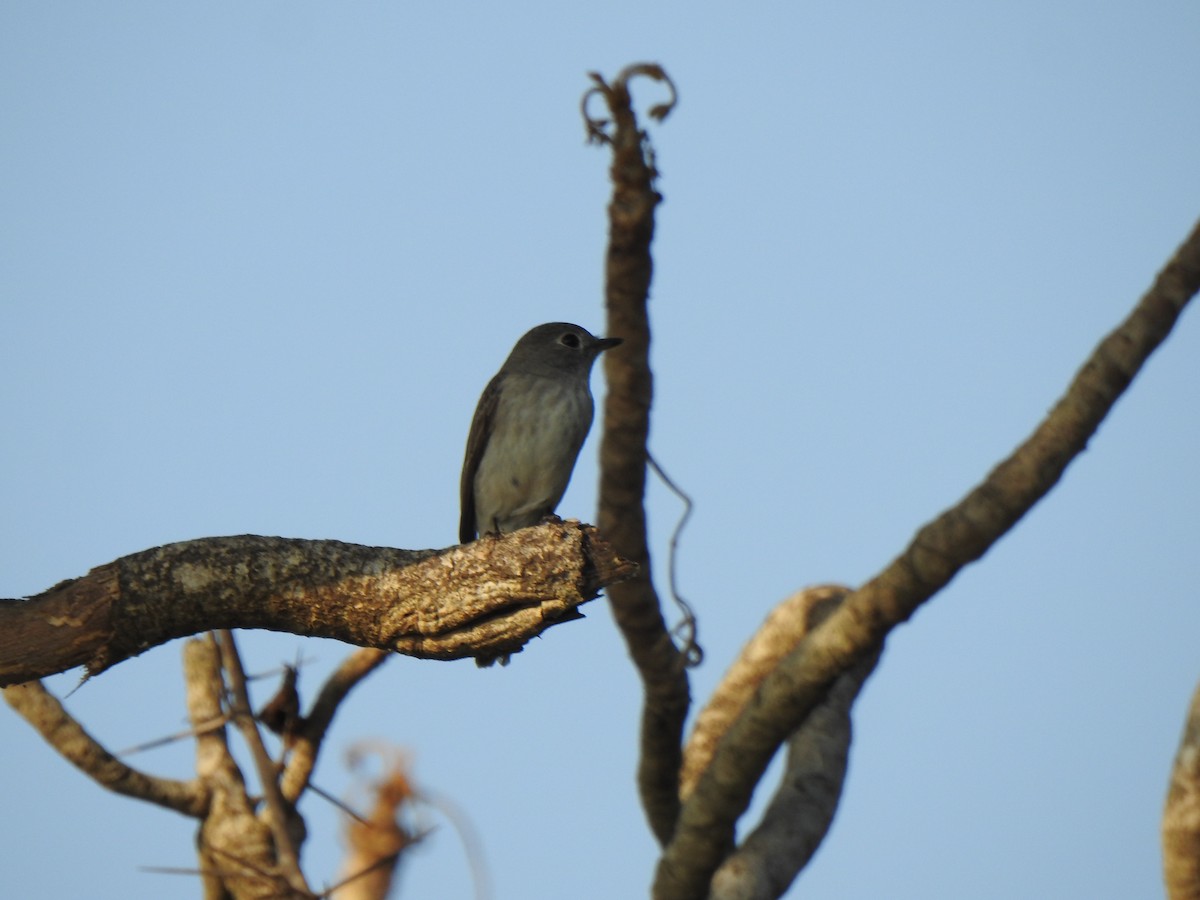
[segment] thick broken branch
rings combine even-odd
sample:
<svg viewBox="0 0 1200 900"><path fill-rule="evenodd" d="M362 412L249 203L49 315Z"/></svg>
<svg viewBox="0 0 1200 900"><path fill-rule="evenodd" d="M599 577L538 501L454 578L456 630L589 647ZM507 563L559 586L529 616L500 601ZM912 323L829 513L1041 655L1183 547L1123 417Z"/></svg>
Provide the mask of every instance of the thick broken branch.
<svg viewBox="0 0 1200 900"><path fill-rule="evenodd" d="M514 652L555 623L583 616L577 609L604 587L632 574L634 566L619 558L591 526L569 521L553 522L443 550L410 551L319 541L253 536L209 538L162 546L124 557L22 602L0 602L0 685L24 682L85 664L91 675L174 638L219 628L257 628L330 638L427 659L487 658Z"/></svg>
<svg viewBox="0 0 1200 900"><path fill-rule="evenodd" d="M613 612L643 682L644 694L638 781L642 803L654 834L662 844L670 838L679 809L677 788L683 728L690 701L685 655L676 648L663 619L651 576L644 503L652 380L648 357L650 337L647 304L652 272L650 245L653 237L655 208L662 198L654 188L656 171L632 107L627 81L636 75L664 82L675 92L663 69L653 64L627 67L611 84L596 74L591 75L596 86L585 95L584 110L589 137L611 145L613 196L608 208L610 225L606 265L607 334L624 338L622 346L605 354L604 368L608 385L600 457L601 473L598 521L619 554L639 564L639 575L608 592ZM587 113L587 101L596 94L604 100L612 117L610 134L607 121L592 119ZM662 104L652 114L663 119L671 104Z"/></svg>
<svg viewBox="0 0 1200 900"><path fill-rule="evenodd" d="M1200 288L1200 225L1196 226L1129 317L1099 344L1057 405L1027 440L958 504L921 529L904 553L864 587L857 590L758 687L753 702L728 730L681 812L676 832L658 865L653 896L658 900L690 900L707 896L711 878L731 846L735 823L748 804L754 788L780 744L828 694L836 678L879 650L890 630L907 619L963 567L977 559L1054 486L1154 350L1164 341L1185 306Z"/></svg>

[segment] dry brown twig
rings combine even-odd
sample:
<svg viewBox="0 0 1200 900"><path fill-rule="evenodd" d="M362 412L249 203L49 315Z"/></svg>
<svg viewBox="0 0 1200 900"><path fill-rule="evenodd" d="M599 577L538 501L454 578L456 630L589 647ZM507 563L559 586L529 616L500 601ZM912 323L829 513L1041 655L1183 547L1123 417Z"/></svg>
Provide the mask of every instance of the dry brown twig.
<svg viewBox="0 0 1200 900"><path fill-rule="evenodd" d="M358 684L389 658L390 654L370 648L361 648L348 655L326 681L299 729L294 734L292 747L281 780L281 788L286 799L294 805L308 786L325 736L341 703Z"/></svg>

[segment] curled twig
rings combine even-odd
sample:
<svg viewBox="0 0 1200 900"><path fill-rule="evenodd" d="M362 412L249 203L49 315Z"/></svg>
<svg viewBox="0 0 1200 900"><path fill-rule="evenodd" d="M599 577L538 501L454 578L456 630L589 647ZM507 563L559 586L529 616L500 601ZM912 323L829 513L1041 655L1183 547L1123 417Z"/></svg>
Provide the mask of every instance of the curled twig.
<svg viewBox="0 0 1200 900"><path fill-rule="evenodd" d="M627 105L629 93L628 83L635 76L647 77L665 84L669 92L668 100L649 107L646 114L656 121L662 122L678 103L678 93L674 83L662 67L655 63L638 63L625 67L610 84L598 72L589 72L588 77L597 85L585 92L581 101L581 113L584 120L588 143L612 143L613 139L608 130L612 120L605 118L593 118L588 111L589 103L594 96L603 97L610 109L615 105Z"/></svg>
<svg viewBox="0 0 1200 900"><path fill-rule="evenodd" d="M694 504L692 498L671 479L653 455L648 452L647 463L668 489L674 493L684 504L684 510L673 529L669 544L668 565L668 581L672 599L680 611L682 618L671 630L672 637L682 641L681 653L684 664L691 669L703 663L704 652L698 641L698 621L691 604L683 598L678 585L678 551L680 538L692 514Z"/></svg>

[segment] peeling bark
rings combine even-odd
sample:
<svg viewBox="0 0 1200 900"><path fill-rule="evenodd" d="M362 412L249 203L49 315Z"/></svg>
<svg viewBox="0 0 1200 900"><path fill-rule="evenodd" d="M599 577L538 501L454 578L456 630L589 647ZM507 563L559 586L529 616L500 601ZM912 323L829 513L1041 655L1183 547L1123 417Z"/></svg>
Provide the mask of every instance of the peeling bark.
<svg viewBox="0 0 1200 900"><path fill-rule="evenodd" d="M124 557L27 600L0 603L0 685L19 683L85 665L91 676L168 640L216 628L259 628L338 640L427 659L490 658L519 651L528 641L556 623L582 617L577 607L596 597L601 588L633 574L635 567L618 557L592 527L571 521L553 522L443 550L410 551L319 541L253 536L208 538L162 546Z"/></svg>

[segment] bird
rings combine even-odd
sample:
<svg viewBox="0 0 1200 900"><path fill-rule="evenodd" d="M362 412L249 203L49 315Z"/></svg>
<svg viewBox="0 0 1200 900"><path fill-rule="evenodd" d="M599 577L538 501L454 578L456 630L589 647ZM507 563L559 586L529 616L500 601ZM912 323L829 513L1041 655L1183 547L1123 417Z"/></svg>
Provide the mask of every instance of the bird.
<svg viewBox="0 0 1200 900"><path fill-rule="evenodd" d="M576 324L557 322L535 326L518 340L505 362L485 388L477 404L468 436L460 485L461 512L458 539L464 544L486 534L506 533L535 524L553 514L566 489L578 455L592 423L594 406L589 387L590 371L599 354L622 343L621 337L598 338Z"/></svg>

